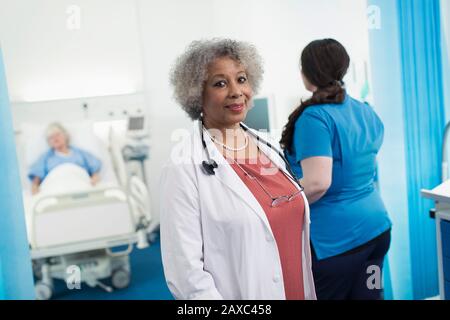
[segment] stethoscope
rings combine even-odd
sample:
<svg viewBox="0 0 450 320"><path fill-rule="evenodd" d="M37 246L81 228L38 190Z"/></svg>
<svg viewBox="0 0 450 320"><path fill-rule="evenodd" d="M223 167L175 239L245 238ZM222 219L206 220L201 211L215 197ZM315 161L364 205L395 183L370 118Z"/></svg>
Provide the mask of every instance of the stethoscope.
<svg viewBox="0 0 450 320"><path fill-rule="evenodd" d="M291 167L288 161L282 152L276 148L269 142L262 138L258 135L250 130L244 123L240 123L240 127L246 132L256 138L258 142L260 142L264 144L277 153L280 158L282 159L286 166L286 168L290 176L291 180L293 180L301 190L305 190L304 189L298 180L293 172ZM207 160L202 161L202 166L203 172L207 175L215 175L215 169L219 168L215 160L211 159L209 151L206 143L204 137L204 128L203 119L200 119L199 123L199 127L201 135L202 143L203 147L206 152Z"/></svg>

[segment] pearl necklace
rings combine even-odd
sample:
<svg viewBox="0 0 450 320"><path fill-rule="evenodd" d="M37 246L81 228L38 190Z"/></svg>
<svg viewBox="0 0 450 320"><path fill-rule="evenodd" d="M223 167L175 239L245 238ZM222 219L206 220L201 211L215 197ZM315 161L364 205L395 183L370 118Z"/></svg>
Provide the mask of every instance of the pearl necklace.
<svg viewBox="0 0 450 320"><path fill-rule="evenodd" d="M242 146L237 148L233 148L226 145L218 141L213 137L210 134L208 130L204 127L204 129L209 138L215 143L230 151L240 151L246 149L249 143L248 135L244 133L245 137L245 144Z"/></svg>

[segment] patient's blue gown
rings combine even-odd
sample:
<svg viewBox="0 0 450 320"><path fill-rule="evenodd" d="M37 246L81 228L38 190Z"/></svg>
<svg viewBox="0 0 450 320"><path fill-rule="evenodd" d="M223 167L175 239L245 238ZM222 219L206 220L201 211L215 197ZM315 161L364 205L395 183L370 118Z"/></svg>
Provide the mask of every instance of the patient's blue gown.
<svg viewBox="0 0 450 320"><path fill-rule="evenodd" d="M30 168L28 176L31 181L36 177L39 177L42 182L50 171L56 167L62 164L68 163L72 163L77 165L85 169L88 173L91 176L99 171L101 167L101 161L94 156L90 153L81 149L71 146L70 147L70 153L67 155L63 155L57 152L53 149L51 149L41 156Z"/></svg>

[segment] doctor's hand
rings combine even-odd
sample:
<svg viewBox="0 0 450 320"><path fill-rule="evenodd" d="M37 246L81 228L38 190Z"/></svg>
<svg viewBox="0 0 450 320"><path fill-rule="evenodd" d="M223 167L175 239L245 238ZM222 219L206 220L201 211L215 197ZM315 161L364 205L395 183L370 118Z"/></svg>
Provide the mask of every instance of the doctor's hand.
<svg viewBox="0 0 450 320"><path fill-rule="evenodd" d="M95 186L98 182L100 179L100 178L99 174L95 173L91 176L91 182L92 186Z"/></svg>

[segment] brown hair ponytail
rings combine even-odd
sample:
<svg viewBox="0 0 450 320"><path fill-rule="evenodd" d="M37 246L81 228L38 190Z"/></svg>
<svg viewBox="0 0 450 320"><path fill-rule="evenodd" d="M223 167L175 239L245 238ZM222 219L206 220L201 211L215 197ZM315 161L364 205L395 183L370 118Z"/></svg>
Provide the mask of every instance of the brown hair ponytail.
<svg viewBox="0 0 450 320"><path fill-rule="evenodd" d="M349 67L350 59L344 47L338 41L330 39L312 41L303 51L301 57L301 62L302 72L305 78L313 85L318 87L310 99L301 102L300 106L295 109L288 118L288 122L284 128L280 142L282 148L291 152L294 132L296 122L307 107L314 105L327 104L338 104L344 101L346 93L344 86L343 79Z"/></svg>

